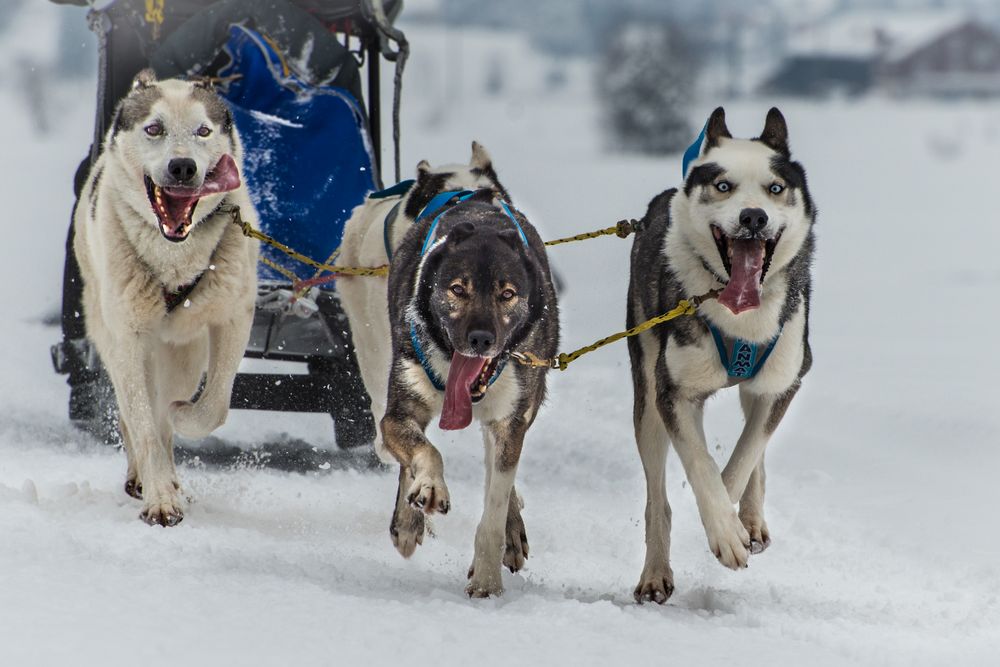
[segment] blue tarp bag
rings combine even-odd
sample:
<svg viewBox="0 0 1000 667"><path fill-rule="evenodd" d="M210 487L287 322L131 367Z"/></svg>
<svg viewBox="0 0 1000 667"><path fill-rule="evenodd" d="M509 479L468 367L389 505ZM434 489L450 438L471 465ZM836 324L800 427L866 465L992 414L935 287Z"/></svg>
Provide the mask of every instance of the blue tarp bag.
<svg viewBox="0 0 1000 667"><path fill-rule="evenodd" d="M244 147L244 176L259 216L262 231L317 261L326 261L340 245L344 227L352 211L377 186L372 145L363 108L345 88L312 85L299 77L263 35L240 25L232 25L225 48L232 62L218 72L224 82L218 91L230 104ZM270 246L261 245L261 255L285 267L303 279L315 275L315 269L297 262ZM287 277L262 263L259 267L259 279L287 282Z"/></svg>

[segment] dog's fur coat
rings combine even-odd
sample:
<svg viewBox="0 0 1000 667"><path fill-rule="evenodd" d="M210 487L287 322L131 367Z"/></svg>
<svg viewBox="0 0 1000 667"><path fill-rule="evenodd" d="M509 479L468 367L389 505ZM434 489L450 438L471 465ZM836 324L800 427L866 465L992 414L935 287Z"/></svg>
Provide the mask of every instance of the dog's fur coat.
<svg viewBox="0 0 1000 667"><path fill-rule="evenodd" d="M257 244L244 237L221 206L237 205L246 221L257 222L247 190L240 183L242 148L228 109L207 85L177 80L157 81L148 69L138 76L131 92L119 103L100 157L92 168L75 214L75 252L84 282L84 313L88 337L93 341L112 381L120 411L120 425L128 461L126 492L144 501L141 516L147 523L169 526L182 520L180 488L173 460L173 433L201 438L225 422L235 375L249 336L255 303ZM205 382L197 401L192 401L205 375Z"/></svg>
<svg viewBox="0 0 1000 667"><path fill-rule="evenodd" d="M634 387L634 428L647 483L645 564L634 597L663 603L673 591L673 575L668 561L671 514L665 491L664 468L668 443L675 447L692 487L711 550L729 568L746 568L749 555L767 548L771 538L763 515L765 447L811 366L808 330L814 209L802 167L790 158L785 120L775 108L769 112L761 137L750 141L731 138L721 107L709 119L702 155L693 163L682 191L668 190L652 200L633 246L627 316L629 328L671 308L680 301L726 287L718 299L705 301L695 317L679 318L628 340ZM722 474L707 449L702 420L704 401L716 391L734 384L722 363L707 322L727 336L765 345L778 336L771 355L759 373L738 386L747 423Z"/></svg>
<svg viewBox="0 0 1000 667"><path fill-rule="evenodd" d="M486 454L486 487L484 512L475 536L475 553L466 590L470 596L483 597L502 593L501 563L514 572L522 567L529 550L514 480L524 438L544 399L546 369L521 367L511 361L487 390L481 381L506 354L515 349L547 358L554 356L558 342L558 316L555 295L542 240L523 216L513 211L528 244L498 204L506 197L484 150L474 143L471 166L432 169L422 163L410 198L463 187L477 190L475 196L443 213L427 253L420 253L436 215L411 223L423 205L404 205L408 219L395 225L395 250L387 283L369 293L367 306L348 296L345 300L363 373L380 421L382 445L400 465L399 484L390 530L392 541L406 558L422 543L425 527L424 513L448 512L451 501L444 479L442 456L423 433L434 414L441 411L443 428L463 428L449 421L452 384L467 382L462 370L470 359L484 359L474 372L479 393L471 413L482 425ZM357 212L350 225L358 226L344 237L363 238L365 251L351 255L366 265L383 260L382 221L389 204L377 204ZM412 324L429 365L439 378L449 378L446 392L436 389L418 359L409 331Z"/></svg>

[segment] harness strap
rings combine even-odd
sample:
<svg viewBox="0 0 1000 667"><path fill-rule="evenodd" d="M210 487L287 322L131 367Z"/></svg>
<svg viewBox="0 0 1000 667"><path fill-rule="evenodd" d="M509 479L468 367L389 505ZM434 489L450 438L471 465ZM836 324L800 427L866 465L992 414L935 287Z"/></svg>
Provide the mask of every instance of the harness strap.
<svg viewBox="0 0 1000 667"><path fill-rule="evenodd" d="M205 272L201 272L191 283L181 285L174 291L169 290L164 284L162 290L166 309L168 314L175 309L186 300L199 284Z"/></svg>
<svg viewBox="0 0 1000 667"><path fill-rule="evenodd" d="M391 239L392 228L398 216L399 211L401 207L402 201L400 201L393 207L387 215L384 222L384 244L387 257L391 262L393 254Z"/></svg>
<svg viewBox="0 0 1000 667"><path fill-rule="evenodd" d="M457 197L457 202L463 202L472 196L474 192L465 190L456 192L448 192L437 194L418 216L417 221L440 209L452 199ZM448 210L444 210L437 214L430 226L421 249L420 256L425 255L432 243L436 229L441 218Z"/></svg>
<svg viewBox="0 0 1000 667"><path fill-rule="evenodd" d="M410 334L411 342L418 360L423 368L429 380L436 390L441 391L445 391L445 384L437 374L430 364L429 360L424 351L421 344L417 333L415 324L411 321L410 326Z"/></svg>
<svg viewBox="0 0 1000 667"><path fill-rule="evenodd" d="M728 376L739 381L749 380L755 377L764 366L775 346L781 334L781 328L776 336L771 339L761 353L762 344L752 342L739 338L732 339L726 336L713 324L705 320L712 335L718 351L722 365L726 368Z"/></svg>

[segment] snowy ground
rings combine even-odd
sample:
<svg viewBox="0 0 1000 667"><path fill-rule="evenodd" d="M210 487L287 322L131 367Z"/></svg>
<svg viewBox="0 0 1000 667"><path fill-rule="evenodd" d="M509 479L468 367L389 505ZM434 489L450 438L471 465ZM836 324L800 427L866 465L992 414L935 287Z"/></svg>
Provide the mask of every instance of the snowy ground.
<svg viewBox="0 0 1000 667"><path fill-rule="evenodd" d="M551 399L529 436L519 475L532 554L523 573L503 576L507 594L498 600L469 601L462 592L482 500L482 454L476 432L430 435L443 451L454 508L409 562L398 557L387 536L396 476L347 468L291 474L260 466L186 466L180 473L194 501L179 528L149 528L137 520L139 504L123 494L124 456L84 438L66 423L66 385L50 368L47 349L59 333L42 321L56 310L72 173L88 145L93 106L87 89L69 86L52 94L58 120L50 136L35 136L5 73L0 101L0 145L4 146L0 308L5 314L0 346L0 664L399 664L620 664L643 661L683 664L993 664L1000 645L1000 542L993 484L1000 460L995 344L1000 229L989 201L1000 143L1000 105L898 105L884 101L780 104L789 120L793 151L806 164L820 212L812 339L816 365L769 449L767 514L775 544L744 572L729 572L709 554L691 493L674 458L667 483L674 509L673 560L677 590L667 606L635 605L630 597L642 565L644 487L632 437L627 356L623 344L593 354L551 382ZM472 137L485 143L514 198L549 236L597 228L643 212L649 197L678 180L679 161L606 155L582 69L571 66L566 90L547 94L540 83L549 64L521 51L515 39L421 29L410 31L414 49L405 102L404 165L465 159ZM563 348L577 347L621 326L629 243L606 239L552 250L551 257L565 278ZM328 449L333 441L327 418L239 413L219 434L240 445L298 437ZM708 408L707 431L719 461L728 456L741 424L735 395L721 395ZM727 105L733 133L757 134L769 103L762 100ZM501 96L486 97L477 81L491 58L503 59L509 84ZM461 96L450 108L438 102L446 92Z"/></svg>

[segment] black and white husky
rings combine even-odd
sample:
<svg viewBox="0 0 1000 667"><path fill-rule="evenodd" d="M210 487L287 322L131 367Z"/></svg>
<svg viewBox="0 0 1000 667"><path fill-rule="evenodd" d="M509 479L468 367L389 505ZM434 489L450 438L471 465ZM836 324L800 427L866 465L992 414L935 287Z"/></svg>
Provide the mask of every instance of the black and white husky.
<svg viewBox="0 0 1000 667"><path fill-rule="evenodd" d="M551 359L559 342L556 298L542 241L528 221L508 203L485 151L474 143L472 164L466 167L432 169L424 163L418 169L418 179L398 208L402 217L386 228L383 217L357 210L348 227L366 249L350 255L373 264L387 248L392 254L388 283L372 280L367 305L352 296L345 299L360 364L380 422L381 448L400 464L399 485L389 534L402 556L409 557L423 540L426 514L447 513L452 505L439 452L425 436L425 429L438 412L442 429L463 429L475 418L483 425L486 473L485 507L475 538L475 549L466 592L473 597L502 594L501 563L514 572L522 567L529 549L514 479L524 439L545 397L545 368L526 368L510 361L511 351L528 352ZM456 193L451 188L469 181L485 181ZM360 281L347 280L339 288L361 289Z"/></svg>
<svg viewBox="0 0 1000 667"><path fill-rule="evenodd" d="M94 343L113 384L121 416L120 425L128 461L125 491L144 502L141 517L150 524L173 526L183 518L172 444L174 431L190 437L203 437L222 424L227 416L234 379L248 341L255 305L257 243L243 236L223 207L238 205L245 219L256 224L254 209L240 175L243 150L228 107L206 84L176 80L157 81L151 69L139 73L129 94L119 103L100 157L93 166L75 213L75 252L84 282L83 299L87 335ZM197 401L191 401L205 375L205 383Z"/></svg>
<svg viewBox="0 0 1000 667"><path fill-rule="evenodd" d="M771 540L763 512L765 448L811 365L808 322L815 211L802 167L790 157L785 119L776 108L769 111L761 137L751 140L731 138L722 108L717 108L708 121L701 150L687 172L683 190L669 190L652 199L633 247L627 316L629 328L674 307L680 300L719 290L718 297L704 302L695 317L678 318L628 340L634 387L634 429L647 483L645 564L634 597L663 603L673 591L673 577L668 558L671 514L665 491L665 458L669 442L676 448L693 490L710 547L721 563L730 568L746 567L749 555L764 550ZM738 384L746 425L722 474L707 449L702 421L704 401L717 390Z"/></svg>

